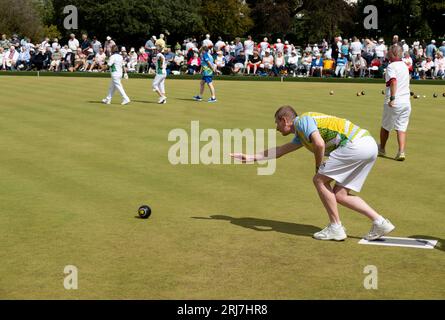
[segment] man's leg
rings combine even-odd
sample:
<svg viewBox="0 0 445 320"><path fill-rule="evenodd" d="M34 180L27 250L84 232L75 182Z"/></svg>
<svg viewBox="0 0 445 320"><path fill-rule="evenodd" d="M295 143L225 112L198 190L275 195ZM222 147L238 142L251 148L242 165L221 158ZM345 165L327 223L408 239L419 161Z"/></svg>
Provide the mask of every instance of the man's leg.
<svg viewBox="0 0 445 320"><path fill-rule="evenodd" d="M214 82L210 82L209 84L208 82L208 86L209 88L211 93L211 97L212 99L216 99L215 90L213 83Z"/></svg>
<svg viewBox="0 0 445 320"><path fill-rule="evenodd" d="M335 185L333 191L335 195L337 203L338 203L350 209L360 213L364 215L370 219L374 221L380 218L380 215L366 203L363 199L358 196L353 195L349 194L350 190L344 187L339 185Z"/></svg>
<svg viewBox="0 0 445 320"><path fill-rule="evenodd" d="M204 92L205 82L204 80L201 80L200 85L200 96L202 97Z"/></svg>
<svg viewBox="0 0 445 320"><path fill-rule="evenodd" d="M382 127L381 126L380 135L380 148L383 152L385 149L385 148L387 141L389 137L389 131L388 131Z"/></svg>
<svg viewBox="0 0 445 320"><path fill-rule="evenodd" d="M112 98L116 89L115 86L114 80L112 79L109 87L108 96L107 94L106 100L111 101Z"/></svg>
<svg viewBox="0 0 445 320"><path fill-rule="evenodd" d="M320 198L328 214L330 222L334 224L341 224L338 211L336 196L332 189L330 183L333 179L317 173L313 178L313 182L316 188Z"/></svg>
<svg viewBox="0 0 445 320"><path fill-rule="evenodd" d="M406 132L398 130L397 131L397 137L399 148L399 153L403 153L405 151L406 139Z"/></svg>
<svg viewBox="0 0 445 320"><path fill-rule="evenodd" d="M121 80L122 79L116 78L114 80L113 78L114 85L115 83L115 88L118 90L122 97L124 102L129 102L130 100L125 91L122 85Z"/></svg>

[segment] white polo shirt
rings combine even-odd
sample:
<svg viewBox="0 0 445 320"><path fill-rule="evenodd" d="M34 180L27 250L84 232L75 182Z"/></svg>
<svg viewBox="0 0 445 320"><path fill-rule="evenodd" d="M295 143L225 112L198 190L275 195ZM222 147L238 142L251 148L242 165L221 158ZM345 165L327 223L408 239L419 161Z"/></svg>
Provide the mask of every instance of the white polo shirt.
<svg viewBox="0 0 445 320"><path fill-rule="evenodd" d="M396 107L402 105L410 104L410 92L409 83L410 85L409 71L407 65L402 61L396 61L389 64L386 70L385 79L386 83L387 83L385 99L385 104L389 103L390 96L391 94L389 84L389 80L394 77L397 81L397 85L395 98L394 105Z"/></svg>
<svg viewBox="0 0 445 320"><path fill-rule="evenodd" d="M113 77L121 78L123 74L123 58L120 54L116 53L109 58L108 65L110 68L112 77L115 78Z"/></svg>

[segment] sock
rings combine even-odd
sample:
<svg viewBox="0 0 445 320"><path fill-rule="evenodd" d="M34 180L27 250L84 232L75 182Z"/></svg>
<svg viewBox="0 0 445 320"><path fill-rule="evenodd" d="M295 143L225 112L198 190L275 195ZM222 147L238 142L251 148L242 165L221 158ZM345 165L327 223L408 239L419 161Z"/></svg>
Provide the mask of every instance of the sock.
<svg viewBox="0 0 445 320"><path fill-rule="evenodd" d="M340 228L342 226L341 222L337 223L331 223L331 226L335 228Z"/></svg>
<svg viewBox="0 0 445 320"><path fill-rule="evenodd" d="M385 219L380 214L377 219L376 217L376 219L372 222L375 224L379 224L383 223Z"/></svg>

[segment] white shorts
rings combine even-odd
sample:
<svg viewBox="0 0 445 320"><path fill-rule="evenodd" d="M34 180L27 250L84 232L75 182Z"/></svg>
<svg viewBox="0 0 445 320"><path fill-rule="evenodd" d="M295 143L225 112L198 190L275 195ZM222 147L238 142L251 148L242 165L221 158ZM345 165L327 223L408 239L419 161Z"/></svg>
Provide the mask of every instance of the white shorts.
<svg viewBox="0 0 445 320"><path fill-rule="evenodd" d="M409 122L409 118L411 111L411 106L408 102L408 104L403 104L399 106L393 107L389 107L388 104L384 104L384 108L382 122L382 126L385 130L390 131L394 129L398 131L406 132Z"/></svg>
<svg viewBox="0 0 445 320"><path fill-rule="evenodd" d="M157 91L155 90L157 89L163 93L165 92L165 88L164 84L166 77L166 75L156 74L156 75L153 81L152 85L153 91Z"/></svg>
<svg viewBox="0 0 445 320"><path fill-rule="evenodd" d="M331 152L327 161L320 168L318 172L320 174L331 178L336 181L336 184L359 193L365 181L377 158L378 148L374 138L370 136L365 136L354 140L353 142L349 142L344 146L338 148Z"/></svg>

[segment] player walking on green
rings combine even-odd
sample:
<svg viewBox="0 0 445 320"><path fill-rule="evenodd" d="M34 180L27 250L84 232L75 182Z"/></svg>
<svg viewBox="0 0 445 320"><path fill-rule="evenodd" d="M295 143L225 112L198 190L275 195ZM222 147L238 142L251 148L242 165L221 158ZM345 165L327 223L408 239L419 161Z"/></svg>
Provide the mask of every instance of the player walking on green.
<svg viewBox="0 0 445 320"><path fill-rule="evenodd" d="M315 157L315 174L313 181L322 202L328 214L330 222L326 228L314 234L314 238L321 240L343 240L347 238L345 229L342 225L337 206L340 204L364 215L373 221L371 230L364 238L368 240L375 240L389 233L395 228L390 221L381 216L360 197L350 194L350 191L360 192L365 180L376 160L378 152L377 144L368 131L359 127L348 120L320 113L308 112L299 116L291 106L282 106L275 112L275 120L278 131L283 135L296 134L291 142L255 155L232 154L233 157L244 162L264 160L278 158L303 146L313 152ZM329 156L324 163L324 156Z"/></svg>
<svg viewBox="0 0 445 320"><path fill-rule="evenodd" d="M117 89L123 98L122 105L126 105L130 103L130 99L127 95L122 85L121 81L123 74L126 80L128 76L126 72L123 73L124 66L123 65L123 57L119 53L118 47L115 44L112 48L112 54L107 63L110 69L111 73L111 82L108 94L106 98L101 101L105 104L110 104L115 91Z"/></svg>
<svg viewBox="0 0 445 320"><path fill-rule="evenodd" d="M213 74L216 69L213 58L209 52L208 46L201 46L201 61L202 75L202 79L200 83L200 94L193 97L196 101L202 101L202 97L204 92L205 84L207 84L210 90L211 94L211 98L208 99L208 102L212 103L217 101L215 93L215 89L213 83Z"/></svg>
<svg viewBox="0 0 445 320"><path fill-rule="evenodd" d="M398 45L392 45L388 51L388 55L390 62L386 70L385 76L386 84L386 91L380 136L379 155L384 157L386 154L385 149L387 141L389 137L389 133L392 129L396 129L399 149L395 159L398 161L405 161L406 132L408 127L411 110L410 95L410 90L409 86L410 82L409 69L402 60L403 49Z"/></svg>
<svg viewBox="0 0 445 320"><path fill-rule="evenodd" d="M152 85L153 91L157 92L159 96L158 104L164 104L168 101L165 92L165 80L167 75L166 70L166 60L163 54L163 47L157 44L156 48L157 52L156 56L154 60L156 68L156 75L153 81Z"/></svg>

